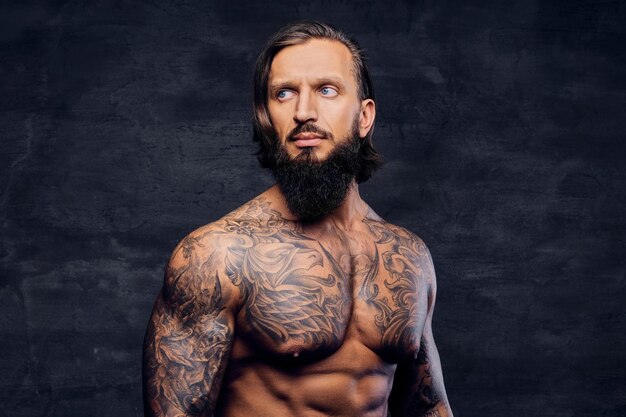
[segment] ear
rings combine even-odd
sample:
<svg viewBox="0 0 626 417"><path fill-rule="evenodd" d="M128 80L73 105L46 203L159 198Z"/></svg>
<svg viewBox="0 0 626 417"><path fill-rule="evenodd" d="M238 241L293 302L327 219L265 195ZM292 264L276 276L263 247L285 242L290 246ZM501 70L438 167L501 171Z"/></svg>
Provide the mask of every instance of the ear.
<svg viewBox="0 0 626 417"><path fill-rule="evenodd" d="M359 118L359 136L363 139L369 132L373 126L376 114L376 109L375 102L371 99L364 99L361 103Z"/></svg>

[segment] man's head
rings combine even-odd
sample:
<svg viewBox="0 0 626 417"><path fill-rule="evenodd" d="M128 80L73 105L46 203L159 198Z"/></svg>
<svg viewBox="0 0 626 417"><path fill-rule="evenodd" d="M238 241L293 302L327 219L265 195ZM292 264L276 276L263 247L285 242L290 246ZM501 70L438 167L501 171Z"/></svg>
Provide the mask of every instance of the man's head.
<svg viewBox="0 0 626 417"><path fill-rule="evenodd" d="M360 183L368 179L373 171L381 165L371 140L375 115L374 92L365 59L359 45L343 33L327 25L313 22L304 22L286 26L273 36L257 60L254 82L254 139L260 143L259 159L262 165L272 171L292 210L301 217L313 218L322 216L340 204L353 180ZM307 214L299 212L292 203L297 200L314 211ZM290 189L297 194L290 196ZM324 202L328 207L319 206Z"/></svg>

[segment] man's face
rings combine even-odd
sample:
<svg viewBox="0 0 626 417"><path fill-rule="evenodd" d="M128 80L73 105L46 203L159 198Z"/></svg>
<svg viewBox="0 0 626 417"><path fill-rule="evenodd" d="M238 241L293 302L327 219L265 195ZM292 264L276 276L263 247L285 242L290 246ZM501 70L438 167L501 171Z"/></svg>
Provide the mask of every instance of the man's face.
<svg viewBox="0 0 626 417"><path fill-rule="evenodd" d="M352 59L349 49L342 43L330 40L311 40L306 43L285 48L274 57L269 76L268 109L277 139L273 144L271 169L290 210L302 222L314 222L332 213L343 201L360 168L360 154L361 140L370 130L376 114L373 99L359 100L357 87L352 68Z"/></svg>
<svg viewBox="0 0 626 417"><path fill-rule="evenodd" d="M340 42L323 39L312 39L303 44L286 47L274 57L269 74L268 111L278 139L286 153L292 158L304 153L317 160L322 161L326 159L334 148L353 134L354 123L356 118L358 136L364 137L371 125L365 118L363 109L368 106L368 100L361 102L358 97L358 90L352 67L352 57L347 47Z"/></svg>

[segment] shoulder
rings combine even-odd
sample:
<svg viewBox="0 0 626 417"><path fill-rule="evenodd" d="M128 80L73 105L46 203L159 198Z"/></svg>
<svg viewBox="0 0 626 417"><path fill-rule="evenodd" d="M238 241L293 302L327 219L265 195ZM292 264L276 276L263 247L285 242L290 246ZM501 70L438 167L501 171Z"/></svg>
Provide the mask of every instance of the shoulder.
<svg viewBox="0 0 626 417"><path fill-rule="evenodd" d="M261 195L249 201L226 215L211 225L214 229L219 230L223 233L230 233L234 235L249 235L266 233L269 231L276 231L285 225L286 221L280 212L276 210L268 199Z"/></svg>
<svg viewBox="0 0 626 417"><path fill-rule="evenodd" d="M398 235L406 247L410 248L412 254L414 254L416 260L427 275L431 276L434 281L434 271L431 253L423 239L415 233L404 227L395 225L391 225L394 234Z"/></svg>
<svg viewBox="0 0 626 417"><path fill-rule="evenodd" d="M396 225L389 224L389 228L394 235L398 236L401 241L406 245L410 246L420 258L422 260L432 262L431 254L426 244L420 236L408 229L404 227Z"/></svg>
<svg viewBox="0 0 626 417"><path fill-rule="evenodd" d="M382 245L386 248L383 257L383 261L391 268L403 270L409 266L408 270L419 271L419 273L414 275L420 277L429 283L435 284L435 276L433 262L430 251L422 238L415 233L404 227L379 219L366 219L367 224L374 235L374 238L377 244Z"/></svg>
<svg viewBox="0 0 626 417"><path fill-rule="evenodd" d="M397 255L393 255L403 258L401 264L405 265L400 269L409 274L419 287L425 288L428 295L428 309L432 311L437 290L437 281L433 262L431 254L427 246L421 238L415 233L403 227L395 225L390 225L389 229L394 235L398 237Z"/></svg>
<svg viewBox="0 0 626 417"><path fill-rule="evenodd" d="M377 243L388 243L398 247L410 247L416 255L427 260L431 259L430 251L420 236L406 228L386 221L379 217L369 217L363 220L372 232Z"/></svg>
<svg viewBox="0 0 626 417"><path fill-rule="evenodd" d="M208 302L213 305L228 306L237 306L238 293L229 281L225 272L223 236L217 230L214 223L199 228L193 231L180 240L173 251L166 267L163 289L163 296L166 303L173 307L183 308L190 303L198 306Z"/></svg>
<svg viewBox="0 0 626 417"><path fill-rule="evenodd" d="M252 235L263 231L268 228L277 229L284 220L280 214L271 208L271 204L260 196L251 200L215 221L198 228L187 235L179 242L173 252L170 263L176 265L190 259L195 259L199 261L207 261L220 262L214 255L219 252L224 253L234 246L241 243L241 236Z"/></svg>
<svg viewBox="0 0 626 417"><path fill-rule="evenodd" d="M233 266L246 248L250 248L259 237L272 234L282 227L285 220L277 211L273 210L270 203L262 198L257 197L215 221L199 228L186 235L175 247L167 265L164 285L165 295L179 294L185 298L194 298L198 292L207 294L219 290L224 297L238 298L239 294L233 281Z"/></svg>

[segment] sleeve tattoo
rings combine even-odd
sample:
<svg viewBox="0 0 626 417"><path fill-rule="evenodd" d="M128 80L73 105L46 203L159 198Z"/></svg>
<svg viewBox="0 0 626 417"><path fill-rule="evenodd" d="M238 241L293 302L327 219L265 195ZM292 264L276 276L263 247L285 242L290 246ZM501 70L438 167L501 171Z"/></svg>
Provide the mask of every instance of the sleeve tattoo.
<svg viewBox="0 0 626 417"><path fill-rule="evenodd" d="M421 275L428 293L428 311L420 339L419 350L415 357L398 364L393 387L389 403L391 417L453 417L446 394L438 352L434 340L432 330L432 317L434 308L436 292L436 281L430 253L419 237L412 237L416 241L414 254L420 254L413 259L421 264L420 273L415 275Z"/></svg>
<svg viewBox="0 0 626 417"><path fill-rule="evenodd" d="M213 252L206 256L206 251L200 238L186 237L175 250L166 271L164 286L155 304L145 338L143 368L144 400L145 416L173 416L180 417L203 416L212 416L233 337L233 316L225 304L220 272Z"/></svg>

